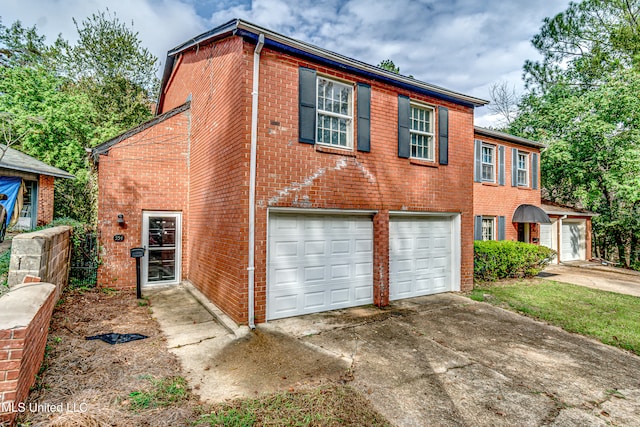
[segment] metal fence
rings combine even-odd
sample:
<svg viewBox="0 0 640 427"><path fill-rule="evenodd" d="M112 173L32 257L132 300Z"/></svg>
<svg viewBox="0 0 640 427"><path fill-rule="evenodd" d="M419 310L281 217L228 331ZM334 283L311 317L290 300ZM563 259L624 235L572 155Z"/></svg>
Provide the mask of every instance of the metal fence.
<svg viewBox="0 0 640 427"><path fill-rule="evenodd" d="M69 284L73 287L88 286L92 287L96 285L97 281L98 257L97 250L98 252L97 237L95 233L87 233L79 243L73 245L72 252L71 266L69 274Z"/></svg>

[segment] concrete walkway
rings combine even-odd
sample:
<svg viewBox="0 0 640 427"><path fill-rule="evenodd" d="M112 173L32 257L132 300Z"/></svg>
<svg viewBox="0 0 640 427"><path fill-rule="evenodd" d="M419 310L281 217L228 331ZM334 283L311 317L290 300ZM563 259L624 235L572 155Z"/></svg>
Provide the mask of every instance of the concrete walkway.
<svg viewBox="0 0 640 427"><path fill-rule="evenodd" d="M549 265L538 277L551 280L579 285L597 289L640 297L640 272L605 266L595 263L583 262L579 263L556 265Z"/></svg>

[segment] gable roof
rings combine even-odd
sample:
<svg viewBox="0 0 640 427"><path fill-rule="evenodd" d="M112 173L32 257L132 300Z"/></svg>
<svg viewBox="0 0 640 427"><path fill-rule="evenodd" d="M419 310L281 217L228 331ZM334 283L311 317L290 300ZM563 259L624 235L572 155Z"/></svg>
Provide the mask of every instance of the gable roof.
<svg viewBox="0 0 640 427"><path fill-rule="evenodd" d="M184 104L166 112L133 128L128 130L121 134L94 147L91 152L94 162L98 162L99 155L104 154L108 154L109 149L113 146L126 139L151 127L189 109L190 107L190 101L184 102Z"/></svg>
<svg viewBox="0 0 640 427"><path fill-rule="evenodd" d="M547 214L556 215L586 216L592 217L599 215L584 209L569 206L543 199L541 203L541 207Z"/></svg>
<svg viewBox="0 0 640 427"><path fill-rule="evenodd" d="M0 168L2 168L19 171L51 176L59 178L67 178L71 179L75 178L73 175L63 170L47 164L35 158L10 147L7 147L4 155L0 161ZM0 148L4 149L6 146L0 144Z"/></svg>
<svg viewBox="0 0 640 427"><path fill-rule="evenodd" d="M233 35L239 36L256 43L260 35L264 35L264 46L276 50L314 61L333 68L337 68L390 84L416 92L425 94L456 103L471 107L486 105L488 101L470 96L388 71L322 48L280 34L240 19L234 19L226 23L191 39L168 51L160 91L160 96L157 104L158 112L162 108L165 90L170 78L177 55L189 49Z"/></svg>
<svg viewBox="0 0 640 427"><path fill-rule="evenodd" d="M485 128L477 126L474 126L474 133L478 135L490 137L517 144L535 148L545 148L548 146L546 144L536 141L531 140L513 135L503 132L495 130Z"/></svg>

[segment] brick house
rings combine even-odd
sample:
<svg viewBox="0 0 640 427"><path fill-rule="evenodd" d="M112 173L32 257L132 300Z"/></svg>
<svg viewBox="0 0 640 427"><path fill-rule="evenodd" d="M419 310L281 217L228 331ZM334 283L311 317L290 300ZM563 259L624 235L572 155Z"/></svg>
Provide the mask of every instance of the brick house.
<svg viewBox="0 0 640 427"><path fill-rule="evenodd" d="M13 148L2 146L2 150L6 150L0 161L0 184L3 194L8 194L10 199L2 202L8 212L9 216L6 226L10 222L13 227L18 229L29 230L41 225L48 224L53 220L54 208L54 183L56 178L73 179L73 175L61 169L49 165ZM0 225L0 232L5 230Z"/></svg>
<svg viewBox="0 0 640 427"><path fill-rule="evenodd" d="M139 245L148 248L142 262L143 287L189 281L235 321L252 325L266 320L364 304L386 305L391 300L454 290L469 290L473 282L473 203L474 109L486 101L405 77L284 36L241 20L233 20L168 51L156 118L94 148L93 154L99 170L99 225L103 255L98 280L101 286L124 288L135 286L135 264L128 250Z"/></svg>
<svg viewBox="0 0 640 427"><path fill-rule="evenodd" d="M474 240L511 240L544 245L557 251L560 255L555 262L586 260L591 259L591 213L566 207L541 200L540 177L540 150L546 146L541 143L501 132L475 126L473 203L474 207Z"/></svg>

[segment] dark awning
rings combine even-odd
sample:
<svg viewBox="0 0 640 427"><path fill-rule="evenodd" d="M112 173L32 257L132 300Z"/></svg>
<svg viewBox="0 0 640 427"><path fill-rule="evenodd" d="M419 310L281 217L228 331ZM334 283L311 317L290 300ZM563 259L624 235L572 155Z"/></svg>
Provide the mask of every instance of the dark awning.
<svg viewBox="0 0 640 427"><path fill-rule="evenodd" d="M532 205L526 204L522 204L515 210L512 221L514 223L537 223L550 224L551 222L547 214L539 207Z"/></svg>

